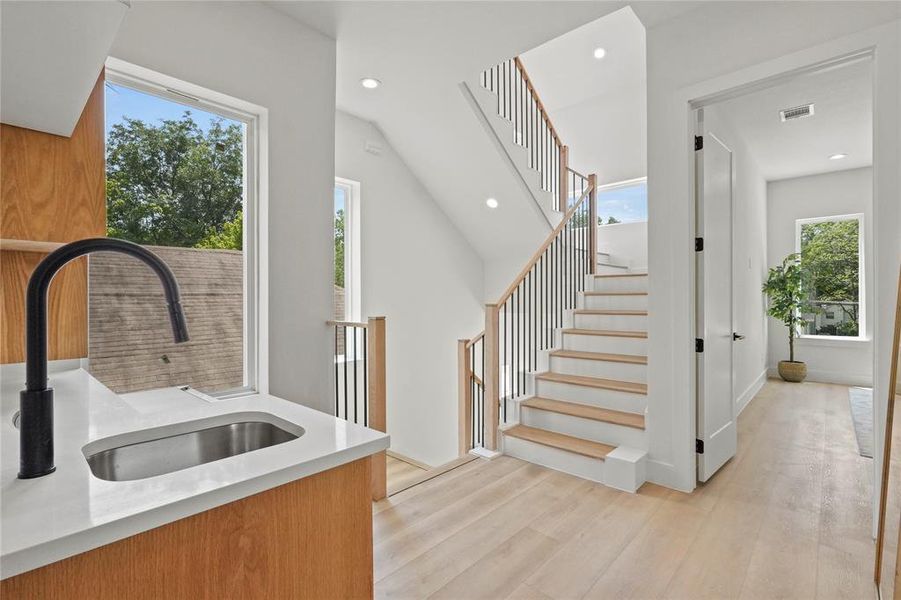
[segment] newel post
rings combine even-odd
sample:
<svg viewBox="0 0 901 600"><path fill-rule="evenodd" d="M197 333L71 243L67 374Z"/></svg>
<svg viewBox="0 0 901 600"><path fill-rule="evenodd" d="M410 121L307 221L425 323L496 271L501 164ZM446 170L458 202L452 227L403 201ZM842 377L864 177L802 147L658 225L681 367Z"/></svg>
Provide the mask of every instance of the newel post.
<svg viewBox="0 0 901 600"><path fill-rule="evenodd" d="M472 349L469 345L469 341L465 339L460 339L457 346L458 378L458 434L459 446L458 453L460 457L466 455L472 447L472 392L470 363Z"/></svg>
<svg viewBox="0 0 901 600"><path fill-rule="evenodd" d="M589 196L589 221L590 225L589 232L589 274L595 274L597 269L597 256L598 248L597 244L598 226L597 203L597 177L595 173L589 176L589 185L591 190Z"/></svg>
<svg viewBox="0 0 901 600"><path fill-rule="evenodd" d="M569 192L568 187L569 180L568 173L569 151L568 146L561 146L560 151L559 193L558 206L558 210L565 212L567 208Z"/></svg>
<svg viewBox="0 0 901 600"><path fill-rule="evenodd" d="M486 304L485 312L484 357L485 364L483 376L484 380L484 438L483 447L488 450L497 451L497 436L499 417L500 390L499 385L499 308L497 304Z"/></svg>
<svg viewBox="0 0 901 600"><path fill-rule="evenodd" d="M369 427L382 432L386 432L386 321L384 316L369 317L367 324L368 348L368 373ZM386 453L382 451L372 456L371 460L372 474L372 498L377 501L383 499L387 496L387 476Z"/></svg>

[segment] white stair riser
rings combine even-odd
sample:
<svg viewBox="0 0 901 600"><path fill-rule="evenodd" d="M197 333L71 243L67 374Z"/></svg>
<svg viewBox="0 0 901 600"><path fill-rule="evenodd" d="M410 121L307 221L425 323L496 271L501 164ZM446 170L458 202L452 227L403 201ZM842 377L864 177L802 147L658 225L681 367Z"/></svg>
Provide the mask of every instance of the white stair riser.
<svg viewBox="0 0 901 600"><path fill-rule="evenodd" d="M502 434L502 447L505 454L533 463L564 472L586 479L601 483L605 483L604 472L604 460L589 457Z"/></svg>
<svg viewBox="0 0 901 600"><path fill-rule="evenodd" d="M536 383L535 395L546 398L580 403L610 409L643 414L646 406L646 395L618 391L538 379Z"/></svg>
<svg viewBox="0 0 901 600"><path fill-rule="evenodd" d="M641 383L647 383L647 365L607 361L551 356L550 370L556 373L594 377Z"/></svg>
<svg viewBox="0 0 901 600"><path fill-rule="evenodd" d="M608 330L621 331L646 331L648 324L647 315L617 315L595 314L577 314L574 315L574 327L580 329Z"/></svg>
<svg viewBox="0 0 901 600"><path fill-rule="evenodd" d="M596 274L623 274L629 272L627 265L603 264L596 264Z"/></svg>
<svg viewBox="0 0 901 600"><path fill-rule="evenodd" d="M648 310L648 295L617 295L607 296L583 295L579 304L579 308L608 310L612 309L617 310Z"/></svg>
<svg viewBox="0 0 901 600"><path fill-rule="evenodd" d="M571 334L563 334L562 339L562 349L638 355L647 356L648 338L635 338Z"/></svg>
<svg viewBox="0 0 901 600"><path fill-rule="evenodd" d="M644 430L630 427L543 410L523 405L520 423L530 426L571 436L603 443L615 446L627 446L643 449L647 448Z"/></svg>
<svg viewBox="0 0 901 600"><path fill-rule="evenodd" d="M642 276L640 277L592 277L592 285L588 288L596 291L623 291L648 292L648 276Z"/></svg>

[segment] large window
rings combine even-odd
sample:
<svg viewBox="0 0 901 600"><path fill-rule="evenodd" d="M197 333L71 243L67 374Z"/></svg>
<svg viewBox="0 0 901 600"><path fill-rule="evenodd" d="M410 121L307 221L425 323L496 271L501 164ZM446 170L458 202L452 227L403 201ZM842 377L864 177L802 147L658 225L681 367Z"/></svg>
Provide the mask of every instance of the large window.
<svg viewBox="0 0 901 600"><path fill-rule="evenodd" d="M647 180L643 178L636 180L632 180L620 183L599 186L597 197L598 206L597 208L599 224L603 225L647 221Z"/></svg>
<svg viewBox="0 0 901 600"><path fill-rule="evenodd" d="M863 215L855 214L811 219L804 219L796 221L796 249L800 253L804 284L807 292L807 306L801 311L804 320L802 335L813 336L862 337L864 333L863 271Z"/></svg>
<svg viewBox="0 0 901 600"><path fill-rule="evenodd" d="M256 390L259 379L259 259L256 142L259 115L229 104L219 95L135 68L107 69L106 110L107 235L147 246L169 264L178 279L190 337L187 344L173 344L161 289L153 273L131 258L112 253L99 253L90 259L90 300L89 355L91 372L114 391L125 392L184 384L207 394L228 395Z"/></svg>

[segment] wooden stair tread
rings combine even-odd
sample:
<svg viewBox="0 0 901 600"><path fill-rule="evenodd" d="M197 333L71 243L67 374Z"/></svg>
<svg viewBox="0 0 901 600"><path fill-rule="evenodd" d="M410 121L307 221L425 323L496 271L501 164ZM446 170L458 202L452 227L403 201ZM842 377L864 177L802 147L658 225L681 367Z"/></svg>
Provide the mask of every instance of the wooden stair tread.
<svg viewBox="0 0 901 600"><path fill-rule="evenodd" d="M504 435L510 436L589 457L603 460L616 447L605 444L523 425L516 425L504 431Z"/></svg>
<svg viewBox="0 0 901 600"><path fill-rule="evenodd" d="M593 315L627 316L647 316L648 312L644 310L608 309L575 309L574 314Z"/></svg>
<svg viewBox="0 0 901 600"><path fill-rule="evenodd" d="M563 374L552 372L544 372L536 375L536 379L561 383L612 390L647 395L647 385L638 383L592 377L587 376Z"/></svg>
<svg viewBox="0 0 901 600"><path fill-rule="evenodd" d="M577 327L571 327L561 330L564 333L568 333L574 335L599 335L613 337L622 337L648 339L648 331L622 331L611 329L580 329Z"/></svg>
<svg viewBox="0 0 901 600"><path fill-rule="evenodd" d="M538 397L532 397L521 403L528 407L571 416L599 421L645 430L645 420L643 415L577 403Z"/></svg>
<svg viewBox="0 0 901 600"><path fill-rule="evenodd" d="M629 273L625 274L593 274L594 277L602 278L625 277L646 277L649 275L646 273Z"/></svg>
<svg viewBox="0 0 901 600"><path fill-rule="evenodd" d="M647 357L639 355L631 355L611 353L558 349L550 352L550 355L555 357L581 359L636 364L647 364Z"/></svg>
<svg viewBox="0 0 901 600"><path fill-rule="evenodd" d="M648 292L619 291L583 291L582 293L587 296L647 296Z"/></svg>

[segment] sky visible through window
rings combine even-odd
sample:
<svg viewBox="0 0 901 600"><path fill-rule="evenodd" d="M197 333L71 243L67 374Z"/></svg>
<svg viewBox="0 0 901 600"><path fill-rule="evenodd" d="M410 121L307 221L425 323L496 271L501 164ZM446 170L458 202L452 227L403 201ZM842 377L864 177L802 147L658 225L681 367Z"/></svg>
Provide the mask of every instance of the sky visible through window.
<svg viewBox="0 0 901 600"><path fill-rule="evenodd" d="M622 223L647 221L647 181L638 184L599 191L598 197L598 214L605 224L611 216Z"/></svg>
<svg viewBox="0 0 901 600"><path fill-rule="evenodd" d="M226 126L239 123L216 114L201 110L195 107L112 83L107 82L105 98L106 124L107 136L112 126L123 121L125 117L141 120L148 124L159 125L162 120L178 120L186 111L190 112L193 119L205 134L208 130L212 121L221 119Z"/></svg>

